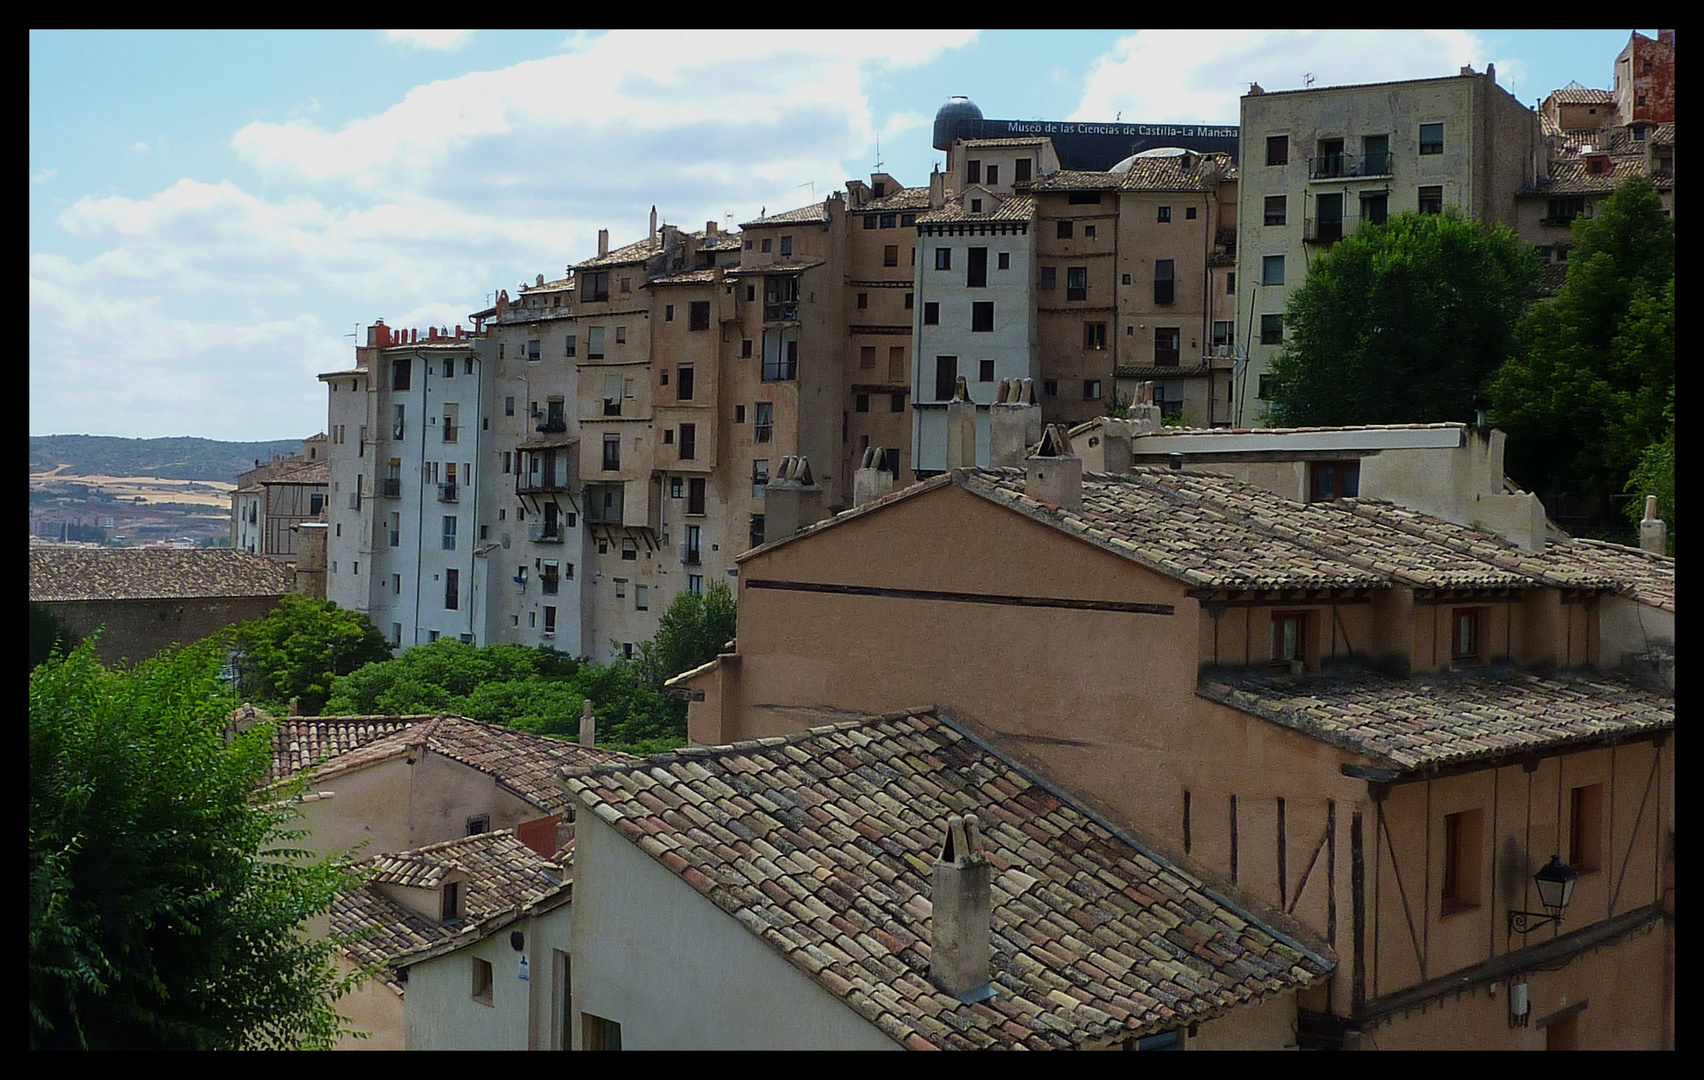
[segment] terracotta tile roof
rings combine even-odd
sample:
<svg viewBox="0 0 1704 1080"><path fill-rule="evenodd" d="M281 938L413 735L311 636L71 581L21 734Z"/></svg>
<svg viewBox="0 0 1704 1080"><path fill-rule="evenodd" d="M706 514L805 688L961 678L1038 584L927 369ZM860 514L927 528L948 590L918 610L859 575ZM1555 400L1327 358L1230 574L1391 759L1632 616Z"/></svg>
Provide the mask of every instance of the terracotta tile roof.
<svg viewBox="0 0 1704 1080"><path fill-rule="evenodd" d="M1444 676L1401 680L1374 674L1295 678L1250 673L1229 682L1203 678L1197 694L1365 756L1402 772L1520 755L1599 738L1674 729L1674 700L1606 677L1547 678L1516 672L1475 675L1457 672Z"/></svg>
<svg viewBox="0 0 1704 1080"><path fill-rule="evenodd" d="M1621 584L1621 593L1650 606L1674 612L1674 577L1675 561L1673 557L1646 552L1641 549L1597 540L1576 539L1566 543L1553 543L1547 546L1546 555L1557 562L1579 566L1584 572L1609 576Z"/></svg>
<svg viewBox="0 0 1704 1080"><path fill-rule="evenodd" d="M1218 167L1218 177L1222 179L1231 162L1228 154L1199 155L1190 153L1187 158L1183 155L1150 158L1138 157L1121 178L1120 189L1128 191L1206 191L1210 185L1208 173L1204 166L1214 162Z"/></svg>
<svg viewBox="0 0 1704 1080"><path fill-rule="evenodd" d="M315 782L385 760L420 746L490 775L510 791L548 813L561 812L570 802L556 779L562 769L626 763L638 760L621 752L579 746L576 742L523 732L454 715L447 714L427 717L385 718L352 718L357 720L400 719L404 724L319 763L315 776ZM321 718L330 723L344 718Z"/></svg>
<svg viewBox="0 0 1704 1080"><path fill-rule="evenodd" d="M911 714L836 725L782 738L656 755L638 770L590 772L565 781L586 807L896 1042L913 1048L1065 1048L1101 1044L1210 1018L1266 996L1318 983L1334 961L1257 921L1205 882L1168 863L940 718ZM932 933L931 876L950 814L976 813L992 871L992 999L972 1006L935 989L928 980Z"/></svg>
<svg viewBox="0 0 1704 1080"><path fill-rule="evenodd" d="M825 265L827 259L806 259L790 258L785 261L766 262L757 265L729 267L726 274L731 277L757 276L769 274L796 273Z"/></svg>
<svg viewBox="0 0 1704 1080"><path fill-rule="evenodd" d="M984 197L998 203L991 212L973 213L966 209L964 197L957 197L944 203L940 209L918 216L918 224L924 224L959 221L1027 221L1035 218L1035 201L1033 197L1021 196L1010 196L1002 199L992 195Z"/></svg>
<svg viewBox="0 0 1704 1080"><path fill-rule="evenodd" d="M390 716L289 717L274 720L273 761L265 781L269 785L292 777L303 769L320 765L331 758L347 754L434 717L428 715ZM231 717L239 723L257 716L259 711L247 704Z"/></svg>
<svg viewBox="0 0 1704 1080"><path fill-rule="evenodd" d="M823 204L819 202L795 209L762 217L743 223L741 227L812 223L827 223L828 216Z"/></svg>
<svg viewBox="0 0 1704 1080"><path fill-rule="evenodd" d="M849 208L848 214L867 214L873 212L889 212L928 209L930 200L930 190L927 186L899 189L855 208Z"/></svg>
<svg viewBox="0 0 1704 1080"><path fill-rule="evenodd" d="M265 484L291 484L326 485L330 483L328 460L310 461L303 459L295 464L291 469L280 471L264 481Z"/></svg>
<svg viewBox="0 0 1704 1080"><path fill-rule="evenodd" d="M1119 174L1104 171L1060 170L1035 183L1032 189L1037 192L1087 190L1116 190L1120 185L1122 178Z"/></svg>
<svg viewBox="0 0 1704 1080"><path fill-rule="evenodd" d="M53 545L31 548L29 556L29 599L33 602L97 600L172 599L279 596L294 591L294 569L264 557L226 549L79 549Z"/></svg>
<svg viewBox="0 0 1704 1080"><path fill-rule="evenodd" d="M1049 138L1044 136L981 138L964 140L965 149L988 148L1005 148L1038 146L1051 142Z"/></svg>
<svg viewBox="0 0 1704 1080"><path fill-rule="evenodd" d="M576 271L642 262L661 251L661 232L655 239L649 237L612 250L606 255L592 258L576 264L570 268Z"/></svg>
<svg viewBox="0 0 1704 1080"><path fill-rule="evenodd" d="M1613 103L1614 97L1612 91L1586 87L1575 81L1562 88L1552 91L1547 101L1554 101L1559 104L1604 104Z"/></svg>
<svg viewBox="0 0 1704 1080"><path fill-rule="evenodd" d="M399 968L484 939L518 918L567 902L571 886L567 865L543 858L516 839L512 831L499 830L359 862L354 868L370 875L335 898L330 913L330 933L348 938L341 951L357 964L375 966L395 990ZM435 889L451 872L460 870L468 876L463 895L465 919L447 926L421 915L384 892L385 883Z"/></svg>
<svg viewBox="0 0 1704 1080"><path fill-rule="evenodd" d="M740 250L742 246L741 234L720 232L713 238L702 232L692 234L697 243L698 250L720 251L725 250Z"/></svg>
<svg viewBox="0 0 1704 1080"><path fill-rule="evenodd" d="M524 285L520 288L519 295L523 296L529 293L538 292L548 292L570 290L574 290L574 279L571 275L563 278L532 285Z"/></svg>
<svg viewBox="0 0 1704 1080"><path fill-rule="evenodd" d="M1567 262L1552 262L1544 265L1538 281L1539 290L1546 294L1553 294L1565 284L1567 272Z"/></svg>
<svg viewBox="0 0 1704 1080"><path fill-rule="evenodd" d="M679 272L675 274L660 277L652 278L646 282L647 286L668 285L692 285L711 284L715 282L716 276L715 270L709 268Z"/></svg>
<svg viewBox="0 0 1704 1080"><path fill-rule="evenodd" d="M1613 193L1625 180L1644 171L1642 158L1624 157L1610 157L1605 171L1594 174L1589 171L1587 158L1553 160L1550 164L1550 178L1521 188L1520 195L1601 194Z"/></svg>

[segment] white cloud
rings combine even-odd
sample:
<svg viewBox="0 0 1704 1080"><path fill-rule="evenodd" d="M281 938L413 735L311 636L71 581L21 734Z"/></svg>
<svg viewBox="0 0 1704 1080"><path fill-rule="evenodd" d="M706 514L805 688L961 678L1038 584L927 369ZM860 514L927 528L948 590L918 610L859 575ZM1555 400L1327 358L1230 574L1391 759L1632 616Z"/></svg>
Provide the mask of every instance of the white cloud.
<svg viewBox="0 0 1704 1080"><path fill-rule="evenodd" d="M1144 30L1123 38L1091 65L1079 107L1067 120L1107 120L1121 113L1126 121L1185 122L1235 125L1240 121L1239 99L1254 81L1269 91L1303 88L1305 75L1312 74L1315 87L1454 76L1463 64L1484 62L1482 41L1467 31L1178 31Z"/></svg>
<svg viewBox="0 0 1704 1080"><path fill-rule="evenodd" d="M139 141L131 145L130 149L134 152L147 152L149 149L149 145L143 141Z"/></svg>
<svg viewBox="0 0 1704 1080"><path fill-rule="evenodd" d="M474 31L467 30L391 30L386 32L386 40L395 43L405 44L417 48L439 51L452 51L461 48L469 39Z"/></svg>
<svg viewBox="0 0 1704 1080"><path fill-rule="evenodd" d="M48 167L31 176L31 183L44 183L50 181L56 177L59 171L59 167Z"/></svg>

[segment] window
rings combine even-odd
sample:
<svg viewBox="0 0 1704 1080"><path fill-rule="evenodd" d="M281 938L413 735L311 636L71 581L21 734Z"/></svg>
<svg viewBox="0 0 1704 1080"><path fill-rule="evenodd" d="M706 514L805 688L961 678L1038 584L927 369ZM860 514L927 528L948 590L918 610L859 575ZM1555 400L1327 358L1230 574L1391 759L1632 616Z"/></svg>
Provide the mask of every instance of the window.
<svg viewBox="0 0 1704 1080"><path fill-rule="evenodd" d="M746 359L751 358L753 354L753 343L751 339L742 339L741 346L741 358Z"/></svg>
<svg viewBox="0 0 1704 1080"><path fill-rule="evenodd" d="M1286 165L1288 161L1288 136L1267 136L1266 145L1266 165L1271 166L1279 166Z"/></svg>
<svg viewBox="0 0 1704 1080"><path fill-rule="evenodd" d="M1423 214L1441 214L1443 209L1443 190L1441 186L1420 187L1418 194L1418 211Z"/></svg>
<svg viewBox="0 0 1704 1080"><path fill-rule="evenodd" d="M925 302L924 306L923 321L923 325L939 325L939 302Z"/></svg>
<svg viewBox="0 0 1704 1080"><path fill-rule="evenodd" d="M1282 324L1283 316L1278 314L1261 315L1261 344L1265 345L1282 344ZM1265 398L1264 392L1261 396Z"/></svg>
<svg viewBox="0 0 1704 1080"><path fill-rule="evenodd" d="M388 538L390 547L400 547L400 513L393 512L389 516Z"/></svg>
<svg viewBox="0 0 1704 1080"><path fill-rule="evenodd" d="M620 289L621 293L626 294L631 292L631 278L625 276L620 279Z"/></svg>
<svg viewBox="0 0 1704 1080"><path fill-rule="evenodd" d="M665 322L672 322L674 318L674 305L665 305Z"/></svg>
<svg viewBox="0 0 1704 1080"><path fill-rule="evenodd" d="M627 339L626 330L626 326L617 326L615 339L617 344L625 344Z"/></svg>
<svg viewBox="0 0 1704 1080"><path fill-rule="evenodd" d="M935 248L935 270L951 270L951 248Z"/></svg>
<svg viewBox="0 0 1704 1080"><path fill-rule="evenodd" d="M855 411L859 413L869 413L869 394L857 394L855 397Z"/></svg>
<svg viewBox="0 0 1704 1080"><path fill-rule="evenodd" d="M638 555L637 541L631 538L624 538L622 541L621 556L622 561L637 561ZM618 595L622 595L621 589L622 579L617 579Z"/></svg>
<svg viewBox="0 0 1704 1080"><path fill-rule="evenodd" d="M986 183L991 186L998 183L998 164L989 164L986 170Z"/></svg>
<svg viewBox="0 0 1704 1080"><path fill-rule="evenodd" d="M968 251L967 276L966 287L986 287L987 281L988 257L988 249L984 247L970 247Z"/></svg>
<svg viewBox="0 0 1704 1080"><path fill-rule="evenodd" d="M411 387L411 359L397 359L392 362L391 381L391 390L396 391L408 391Z"/></svg>
<svg viewBox="0 0 1704 1080"><path fill-rule="evenodd" d="M456 550L457 517L452 515L442 516L442 550Z"/></svg>
<svg viewBox="0 0 1704 1080"><path fill-rule="evenodd" d="M973 302L973 308L971 328L972 332L992 332L994 328L994 302Z"/></svg>
<svg viewBox="0 0 1704 1080"><path fill-rule="evenodd" d="M911 228L915 227L917 214L913 213L904 213L900 215L900 226L906 228Z"/></svg>
<svg viewBox="0 0 1704 1080"><path fill-rule="evenodd" d="M526 348L525 359L529 361L539 361L541 353L541 342L536 339L531 339L526 342Z"/></svg>
<svg viewBox="0 0 1704 1080"><path fill-rule="evenodd" d="M1285 281L1285 255L1268 255L1263 257L1262 266L1262 286L1268 286L1283 285Z"/></svg>
<svg viewBox="0 0 1704 1080"><path fill-rule="evenodd" d="M1074 221L1066 219L1058 221L1056 228L1056 237L1059 239L1070 239L1074 237Z"/></svg>
<svg viewBox="0 0 1704 1080"><path fill-rule="evenodd" d="M1197 208L1192 206L1193 207L1187 207L1185 215L1186 220L1195 220L1197 217Z"/></svg>
<svg viewBox="0 0 1704 1080"><path fill-rule="evenodd" d="M606 272L582 273L582 282L587 299L592 302L607 302L609 298L610 274Z"/></svg>
<svg viewBox="0 0 1704 1080"><path fill-rule="evenodd" d="M402 591L402 575L400 573L392 575L393 594L400 596Z"/></svg>
<svg viewBox="0 0 1704 1080"><path fill-rule="evenodd" d="M1273 614L1271 621L1271 659L1276 663L1308 662L1308 615L1304 612L1279 612Z"/></svg>
<svg viewBox="0 0 1704 1080"><path fill-rule="evenodd" d="M556 631L557 615L557 607L548 605L543 608L544 620L543 632L546 634L554 634Z"/></svg>
<svg viewBox="0 0 1704 1080"><path fill-rule="evenodd" d="M967 161L966 168L966 179L967 183L980 183L982 179L980 160L973 159Z"/></svg>
<svg viewBox="0 0 1704 1080"><path fill-rule="evenodd" d="M875 230L878 226L878 217L874 214L864 215L863 224L864 230Z"/></svg>
<svg viewBox="0 0 1704 1080"><path fill-rule="evenodd" d="M1101 201L1101 193L1097 191L1072 191L1067 194L1067 203L1071 205L1099 205Z"/></svg>
<svg viewBox="0 0 1704 1080"><path fill-rule="evenodd" d="M995 364L993 360L989 359L984 359L979 361L979 381L983 383L989 383L994 381Z"/></svg>
<svg viewBox="0 0 1704 1080"><path fill-rule="evenodd" d="M1084 348L1091 350L1102 350L1106 348L1106 330L1107 324L1103 322L1085 322L1084 327Z"/></svg>
<svg viewBox="0 0 1704 1080"><path fill-rule="evenodd" d="M1481 660L1481 609L1476 608L1452 609L1451 618L1451 660L1471 663Z"/></svg>
<svg viewBox="0 0 1704 1080"><path fill-rule="evenodd" d="M784 235L780 237L780 255L789 257L792 253L792 237L788 235Z"/></svg>
<svg viewBox="0 0 1704 1080"><path fill-rule="evenodd" d="M1058 396L1058 384L1057 380L1043 380L1043 393L1045 397L1053 398Z"/></svg>
<svg viewBox="0 0 1704 1080"><path fill-rule="evenodd" d="M864 310L868 308L868 293L864 292L857 293L856 307L860 310Z"/></svg>
<svg viewBox="0 0 1704 1080"><path fill-rule="evenodd" d="M1010 270L1010 252L1000 252L997 256L997 268L1000 270Z"/></svg>
<svg viewBox="0 0 1704 1080"><path fill-rule="evenodd" d="M317 515L323 511L326 496L322 493L312 493L310 496L310 515Z"/></svg>
<svg viewBox="0 0 1704 1080"><path fill-rule="evenodd" d="M876 347L867 345L860 347L859 365L860 369L874 369L875 365L876 351Z"/></svg>
<svg viewBox="0 0 1704 1080"><path fill-rule="evenodd" d="M896 227L896 215L891 213L881 214L880 221L881 228L888 229Z"/></svg>
<svg viewBox="0 0 1704 1080"><path fill-rule="evenodd" d="M472 996L475 1001L488 1006L493 1006L494 985L493 968L490 962L474 957L472 961L473 967ZM451 890L459 888L457 882L445 886L446 904Z"/></svg>
<svg viewBox="0 0 1704 1080"><path fill-rule="evenodd" d="M897 392L890 395L890 412L895 413L900 413L904 412L905 406L905 394L902 392Z"/></svg>
<svg viewBox="0 0 1704 1080"><path fill-rule="evenodd" d="M1363 192L1360 196L1360 209L1362 218L1367 224L1376 225L1381 225L1386 223L1388 215L1388 195L1382 192L1378 193Z"/></svg>
<svg viewBox="0 0 1704 1080"><path fill-rule="evenodd" d="M1180 345L1181 335L1179 327L1156 327L1154 334L1154 364L1161 366L1177 366L1180 361Z"/></svg>
<svg viewBox="0 0 1704 1080"><path fill-rule="evenodd" d="M1169 223L1171 220L1171 206L1159 206L1157 210L1157 221L1163 223Z"/></svg>
<svg viewBox="0 0 1704 1080"><path fill-rule="evenodd" d="M1388 135L1369 135L1363 137L1363 157L1361 173L1367 176L1375 176L1388 174L1390 170L1389 139Z"/></svg>
<svg viewBox="0 0 1704 1080"><path fill-rule="evenodd" d="M490 815L480 815L466 819L466 836L480 835L490 831Z"/></svg>
<svg viewBox="0 0 1704 1080"><path fill-rule="evenodd" d="M1600 869L1602 863L1603 787L1599 784L1573 788L1570 795L1569 866L1579 873L1589 873Z"/></svg>
<svg viewBox="0 0 1704 1080"><path fill-rule="evenodd" d="M1309 464L1308 502L1334 501L1341 498L1358 496L1359 461L1316 461Z"/></svg>
<svg viewBox="0 0 1704 1080"><path fill-rule="evenodd" d="M1343 237L1343 195L1339 193L1322 194L1317 197L1316 205L1317 215L1315 239L1322 242L1335 242Z"/></svg>
<svg viewBox="0 0 1704 1080"><path fill-rule="evenodd" d="M760 402L755 404L754 430L754 441L758 443L767 443L771 441L773 429L773 403Z"/></svg>
<svg viewBox="0 0 1704 1080"><path fill-rule="evenodd" d="M1272 378L1270 374L1263 373L1259 375L1257 387L1257 398L1261 400L1271 400L1271 391L1273 387Z"/></svg>
<svg viewBox="0 0 1704 1080"><path fill-rule="evenodd" d="M1444 153L1444 124L1440 123L1433 124L1421 124L1419 128L1419 143L1418 154L1423 155L1435 155Z"/></svg>
<svg viewBox="0 0 1704 1080"><path fill-rule="evenodd" d="M1091 224L1087 224L1084 228L1084 235L1085 239L1094 239L1097 234L1095 225Z"/></svg>
<svg viewBox="0 0 1704 1080"><path fill-rule="evenodd" d="M1056 267L1046 266L1040 269L1040 273L1039 288L1043 290L1052 290L1056 288Z"/></svg>
<svg viewBox="0 0 1704 1080"><path fill-rule="evenodd" d="M905 310L914 310L914 292L906 292L904 295L904 301L903 305Z"/></svg>
<svg viewBox="0 0 1704 1080"><path fill-rule="evenodd" d="M573 334L565 335L565 356L571 358L576 355L577 341L577 337Z"/></svg>
<svg viewBox="0 0 1704 1080"><path fill-rule="evenodd" d="M742 424L745 422L746 408L744 404L736 404L734 407L734 414L733 423L738 424Z"/></svg>
<svg viewBox="0 0 1704 1080"><path fill-rule="evenodd" d="M979 198L972 198L969 200L971 213L981 213L983 200Z"/></svg>
<svg viewBox="0 0 1704 1080"><path fill-rule="evenodd" d="M689 331L707 331L710 326L710 302L706 300L689 302Z"/></svg>
<svg viewBox="0 0 1704 1080"><path fill-rule="evenodd" d="M445 593L444 606L446 610L457 610L459 606L459 571L455 569L448 569L445 573Z"/></svg>
<svg viewBox="0 0 1704 1080"><path fill-rule="evenodd" d="M1236 277L1234 271L1226 274L1226 295L1235 295Z"/></svg>
<svg viewBox="0 0 1704 1080"><path fill-rule="evenodd" d="M515 398L512 396L506 396L504 404L504 415L510 417L515 416Z"/></svg>
<svg viewBox="0 0 1704 1080"><path fill-rule="evenodd" d="M588 359L604 359L605 328L597 326L588 327Z"/></svg>
<svg viewBox="0 0 1704 1080"><path fill-rule="evenodd" d="M888 357L888 377L890 382L897 382L905 379L905 346L890 346Z"/></svg>
<svg viewBox="0 0 1704 1080"><path fill-rule="evenodd" d="M1014 182L1027 182L1031 180L1032 159L1026 158L1020 158L1014 162Z"/></svg>
<svg viewBox="0 0 1704 1080"><path fill-rule="evenodd" d="M1481 847L1484 815L1482 810L1473 810L1444 816L1444 828L1441 897L1441 914L1445 915L1475 907L1480 903L1481 863Z"/></svg>
<svg viewBox="0 0 1704 1080"><path fill-rule="evenodd" d="M1287 221L1287 197L1282 195L1266 197L1264 201L1264 226L1284 226Z"/></svg>
<svg viewBox="0 0 1704 1080"><path fill-rule="evenodd" d="M1175 292L1175 260L1162 259L1155 262L1154 298L1155 304L1170 304L1174 302Z"/></svg>
<svg viewBox="0 0 1704 1080"><path fill-rule="evenodd" d="M580 1047L584 1050L599 1050L618 1051L622 1049L621 1030L620 1023L582 1012L582 1029Z"/></svg>
<svg viewBox="0 0 1704 1080"><path fill-rule="evenodd" d="M641 584L636 584L634 589L635 605L635 610L642 611L648 610L648 598L649 586Z"/></svg>
<svg viewBox="0 0 1704 1080"><path fill-rule="evenodd" d="M677 400L691 400L694 395L694 368L690 365L683 365L677 369ZM665 380L668 373L664 372Z"/></svg>
<svg viewBox="0 0 1704 1080"><path fill-rule="evenodd" d="M937 356L934 399L938 401L950 401L954 397L958 372L956 356Z"/></svg>
<svg viewBox="0 0 1704 1080"><path fill-rule="evenodd" d="M1085 380L1083 386L1083 399L1086 401L1096 401L1101 399L1101 384L1100 380Z"/></svg>
<svg viewBox="0 0 1704 1080"><path fill-rule="evenodd" d="M679 458L684 461L695 459L695 424L681 424L680 430Z"/></svg>
<svg viewBox="0 0 1704 1080"><path fill-rule="evenodd" d="M1215 320L1212 326L1212 343L1215 348L1223 347L1228 351L1234 347L1234 322L1230 320Z"/></svg>
<svg viewBox="0 0 1704 1080"><path fill-rule="evenodd" d="M1067 301L1079 301L1086 300L1087 276L1087 267L1070 267L1067 271Z"/></svg>
<svg viewBox="0 0 1704 1080"><path fill-rule="evenodd" d="M620 437L616 434L605 434L603 445L603 470L608 471L615 471L620 469Z"/></svg>
<svg viewBox="0 0 1704 1080"><path fill-rule="evenodd" d="M687 487L688 495L686 513L690 515L703 515L706 511L706 490L707 482L704 477L689 478Z"/></svg>
<svg viewBox="0 0 1704 1080"><path fill-rule="evenodd" d="M1569 223L1585 211L1585 200L1583 196L1572 197L1553 198L1548 201L1548 218L1550 223L1557 224Z"/></svg>
<svg viewBox="0 0 1704 1080"><path fill-rule="evenodd" d="M886 267L896 267L898 264L898 245L884 245L883 265Z"/></svg>

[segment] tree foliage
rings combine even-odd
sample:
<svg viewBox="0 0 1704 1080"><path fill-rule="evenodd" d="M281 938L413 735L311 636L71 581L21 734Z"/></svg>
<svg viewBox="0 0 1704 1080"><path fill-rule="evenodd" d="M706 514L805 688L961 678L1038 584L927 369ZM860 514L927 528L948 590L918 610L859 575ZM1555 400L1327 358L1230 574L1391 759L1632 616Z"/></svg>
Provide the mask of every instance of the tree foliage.
<svg viewBox="0 0 1704 1080"><path fill-rule="evenodd" d="M1273 364L1269 419L1279 425L1342 425L1472 420L1475 398L1490 375L1516 350L1516 326L1534 299L1541 265L1536 253L1507 227L1486 229L1451 207L1441 214L1408 213L1360 228L1311 261L1304 284L1292 291L1285 314L1287 342Z"/></svg>
<svg viewBox="0 0 1704 1080"><path fill-rule="evenodd" d="M1510 473L1556 508L1558 502L1600 521L1606 516L1610 494L1620 492L1649 449L1662 440L1669 422L1663 414L1675 387L1674 228L1651 181L1635 176L1597 206L1594 217L1575 219L1567 279L1552 303L1536 309L1520 328L1524 350L1504 368L1490 387L1496 423L1510 434L1508 465Z"/></svg>
<svg viewBox="0 0 1704 1080"><path fill-rule="evenodd" d="M298 931L304 921L326 911L344 876L339 864L307 862L307 854L283 848L301 834L290 830L290 810L251 802L271 759L271 731L263 724L226 739L226 717L234 701L218 682L225 644L217 638L182 650L167 650L127 671L107 671L86 644L37 668L30 676L29 848L29 1044L36 1048L185 1049L330 1047L341 1031L333 1003L348 987L331 966L331 942L309 940Z"/></svg>
<svg viewBox="0 0 1704 1080"><path fill-rule="evenodd" d="M361 613L341 609L334 603L297 594L288 594L263 618L238 625L232 639L241 656L239 664L243 693L254 700L277 707L296 697L304 714L317 714L330 693L333 680L373 662L388 660L392 651L379 630Z"/></svg>
<svg viewBox="0 0 1704 1080"><path fill-rule="evenodd" d="M685 590L678 594L661 617L657 634L653 641L641 644L636 662L641 674L650 685L659 690L668 679L714 659L736 634L736 604L731 590L724 582L714 581L700 594Z"/></svg>
<svg viewBox="0 0 1704 1080"><path fill-rule="evenodd" d="M29 663L32 670L47 660L51 655L68 653L81 642L80 636L51 608L32 603L29 607L28 640Z"/></svg>
<svg viewBox="0 0 1704 1080"><path fill-rule="evenodd" d="M323 710L330 715L408 714L447 712L540 734L576 736L584 700L592 700L598 719L600 745L643 752L679 745L685 734L684 709L644 682L633 664L597 665L554 650L508 643L478 647L448 638L432 643L410 648L394 659L369 665L336 680Z"/></svg>
<svg viewBox="0 0 1704 1080"><path fill-rule="evenodd" d="M1668 427L1664 437L1646 450L1627 483L1626 490L1633 498L1626 506L1627 517L1636 522L1643 518L1645 497L1656 496L1658 516L1667 524L1668 554L1674 555L1675 471L1675 431L1672 392L1667 412Z"/></svg>

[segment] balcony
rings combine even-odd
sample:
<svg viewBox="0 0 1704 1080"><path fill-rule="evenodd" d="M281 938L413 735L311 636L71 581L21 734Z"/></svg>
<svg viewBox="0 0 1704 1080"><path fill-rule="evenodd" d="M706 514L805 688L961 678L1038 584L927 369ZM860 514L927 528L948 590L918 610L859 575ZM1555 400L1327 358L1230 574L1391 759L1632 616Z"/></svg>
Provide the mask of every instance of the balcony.
<svg viewBox="0 0 1704 1080"><path fill-rule="evenodd" d="M379 481L381 498L401 498L401 483L400 478L383 478Z"/></svg>
<svg viewBox="0 0 1704 1080"><path fill-rule="evenodd" d="M559 524L547 524L533 527L529 531L529 536L532 541L538 543L560 544L564 542L563 530Z"/></svg>
<svg viewBox="0 0 1704 1080"><path fill-rule="evenodd" d="M459 499L459 485L455 483L440 483L438 487L438 501L446 503L457 503Z"/></svg>
<svg viewBox="0 0 1704 1080"><path fill-rule="evenodd" d="M693 547L683 543L679 547L679 554L680 560L684 565L691 566L701 565L701 548Z"/></svg>
<svg viewBox="0 0 1704 1080"><path fill-rule="evenodd" d="M764 308L764 322L797 322L799 318L797 301L778 303L765 303Z"/></svg>
<svg viewBox="0 0 1704 1080"><path fill-rule="evenodd" d="M566 492L569 488L567 480L543 476L517 475L515 489L517 494L541 494Z"/></svg>
<svg viewBox="0 0 1704 1080"><path fill-rule="evenodd" d="M458 441L459 433L459 425L454 424L446 417L442 429L442 441L446 443L453 443Z"/></svg>
<svg viewBox="0 0 1704 1080"><path fill-rule="evenodd" d="M540 419L535 428L536 432L547 433L562 433L566 431L566 421L563 415L554 412Z"/></svg>
<svg viewBox="0 0 1704 1080"><path fill-rule="evenodd" d="M1315 244L1332 244L1353 232L1359 220L1356 216L1345 215L1335 218L1317 218L1309 217L1304 220L1304 242Z"/></svg>
<svg viewBox="0 0 1704 1080"><path fill-rule="evenodd" d="M1391 175L1393 154L1386 153L1362 154L1334 153L1309 158L1309 180L1342 180L1366 177L1382 177Z"/></svg>

